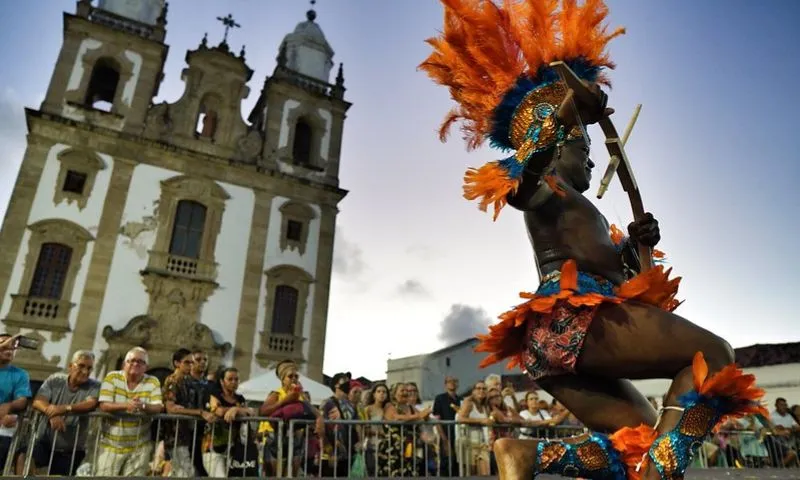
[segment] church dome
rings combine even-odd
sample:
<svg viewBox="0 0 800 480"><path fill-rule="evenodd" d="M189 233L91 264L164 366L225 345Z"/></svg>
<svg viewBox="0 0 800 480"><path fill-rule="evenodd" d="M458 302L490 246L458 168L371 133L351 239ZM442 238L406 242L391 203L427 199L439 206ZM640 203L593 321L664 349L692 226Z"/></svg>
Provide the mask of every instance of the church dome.
<svg viewBox="0 0 800 480"><path fill-rule="evenodd" d="M290 69L328 84L333 61L334 52L319 25L315 22L316 13L313 9L306 12L306 21L298 23L293 32L286 35L281 45L281 49L286 51L286 66Z"/></svg>
<svg viewBox="0 0 800 480"><path fill-rule="evenodd" d="M310 46L314 45L325 48L323 49L332 56L333 52L320 26L315 21L317 13L313 10L309 10L306 15L307 20L302 22L298 23L292 34L287 35L286 40L290 38L296 43L304 43Z"/></svg>

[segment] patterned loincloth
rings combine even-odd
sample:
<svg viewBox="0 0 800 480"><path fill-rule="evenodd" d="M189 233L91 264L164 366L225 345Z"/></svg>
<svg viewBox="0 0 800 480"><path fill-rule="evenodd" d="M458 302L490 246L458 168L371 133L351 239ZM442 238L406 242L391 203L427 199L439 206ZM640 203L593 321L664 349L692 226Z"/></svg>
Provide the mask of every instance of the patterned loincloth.
<svg viewBox="0 0 800 480"><path fill-rule="evenodd" d="M508 368L523 366L534 379L554 375L574 372L575 365L581 352L586 334L599 305L603 303L620 303L631 300L657 306L671 312L680 304L675 298L680 278L668 279L672 270L659 265L617 287L607 279L583 272L578 272L576 263L570 259L562 265L562 269L548 274L536 292L519 294L527 301L500 316L500 322L490 327L490 333L478 337L480 342L474 351L490 353L481 363L481 368L509 358Z"/></svg>

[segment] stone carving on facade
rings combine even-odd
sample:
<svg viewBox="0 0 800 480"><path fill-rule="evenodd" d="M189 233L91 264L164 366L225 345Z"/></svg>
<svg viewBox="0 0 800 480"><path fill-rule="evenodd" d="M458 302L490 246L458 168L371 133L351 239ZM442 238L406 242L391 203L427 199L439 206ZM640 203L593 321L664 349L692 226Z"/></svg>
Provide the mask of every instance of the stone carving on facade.
<svg viewBox="0 0 800 480"><path fill-rule="evenodd" d="M171 356L177 348L200 349L207 353L212 365L220 365L233 346L228 342L221 342L216 339L214 333L208 326L197 321L197 311L189 309L183 311L180 307L181 303L171 304L159 301L157 306L151 301L151 310L156 315L150 314L137 316L130 320L122 329L116 330L110 326L105 327L102 334L109 346L98 362L98 372L105 373L114 370L130 349L139 345L148 351L149 359L148 368L164 368L171 369ZM166 304L167 311L159 310Z"/></svg>
<svg viewBox="0 0 800 480"><path fill-rule="evenodd" d="M146 135L162 138L172 134L174 126L170 108L170 104L165 101L153 106L149 109L145 123Z"/></svg>
<svg viewBox="0 0 800 480"><path fill-rule="evenodd" d="M248 133L240 138L237 143L237 150L236 159L246 163L256 163L262 149L263 139L261 135L257 130L251 129Z"/></svg>

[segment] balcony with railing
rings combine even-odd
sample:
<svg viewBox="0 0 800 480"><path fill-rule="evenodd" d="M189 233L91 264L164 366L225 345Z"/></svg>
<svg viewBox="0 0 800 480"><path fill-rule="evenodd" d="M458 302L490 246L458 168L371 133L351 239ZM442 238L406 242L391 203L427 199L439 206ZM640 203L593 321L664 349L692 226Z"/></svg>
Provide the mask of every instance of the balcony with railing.
<svg viewBox="0 0 800 480"><path fill-rule="evenodd" d="M291 359L297 361L302 361L303 357L302 349L305 338L289 334L282 334L265 331L260 334L262 336L259 350L256 355L257 359L263 361L278 361L286 359Z"/></svg>
<svg viewBox="0 0 800 480"><path fill-rule="evenodd" d="M217 263L171 254L167 252L163 252L149 251L150 257L147 271L194 280L214 282L217 276Z"/></svg>
<svg viewBox="0 0 800 480"><path fill-rule="evenodd" d="M44 298L25 295L11 295L12 301L8 316L2 322L11 327L43 330L53 332L70 332L69 315L73 305L70 301L48 298Z"/></svg>

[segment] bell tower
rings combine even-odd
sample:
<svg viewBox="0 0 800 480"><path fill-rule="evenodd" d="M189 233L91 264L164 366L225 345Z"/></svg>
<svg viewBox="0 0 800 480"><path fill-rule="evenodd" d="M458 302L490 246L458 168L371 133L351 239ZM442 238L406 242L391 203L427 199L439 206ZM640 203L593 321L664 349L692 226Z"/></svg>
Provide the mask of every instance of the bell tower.
<svg viewBox="0 0 800 480"><path fill-rule="evenodd" d="M321 378L330 287L333 241L339 196L331 197L328 192L343 192L339 187L339 170L344 121L351 104L344 99L345 90L343 68L340 63L335 79L331 80L334 52L319 25L313 6L306 14L306 20L297 24L294 31L285 36L278 49L277 63L271 76L266 78L258 100L248 119L255 129L263 134L263 149L258 160L260 169L275 172L300 183L312 185L315 193L305 197L291 193L277 198L272 211L279 218L276 247L283 252L294 252L306 258L311 247L318 250L317 264L302 271L277 265L266 271L265 315L260 323L255 349L255 369L264 369L285 358L303 359L303 371L312 378ZM300 305L315 303L305 316L298 314L288 321L281 311L290 297Z"/></svg>
<svg viewBox="0 0 800 480"><path fill-rule="evenodd" d="M78 0L75 14L64 13L64 41L41 110L48 113L117 130L134 131L142 126L150 101L157 93L168 48L164 43L167 10L164 0L100 0L97 7L93 7L90 0Z"/></svg>
<svg viewBox="0 0 800 480"><path fill-rule="evenodd" d="M332 84L330 79L334 53L318 23L316 11L312 8L306 14L306 20L297 24L293 32L286 35L279 47L276 66L272 75L266 79L261 95L248 120L264 129L266 138L264 156L267 166L295 176L338 187L339 162L344 121L351 104L344 100L344 86L343 65L339 64L338 72Z"/></svg>

